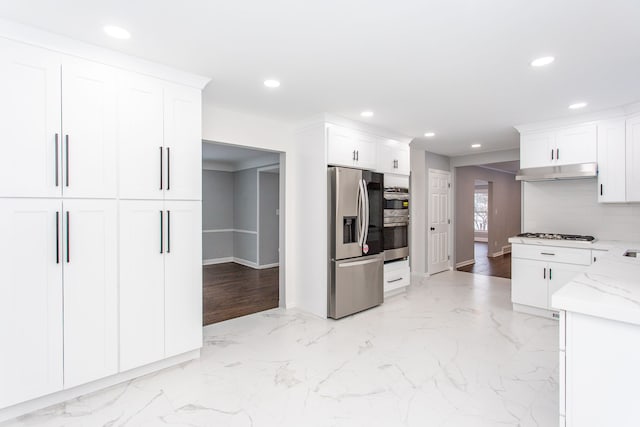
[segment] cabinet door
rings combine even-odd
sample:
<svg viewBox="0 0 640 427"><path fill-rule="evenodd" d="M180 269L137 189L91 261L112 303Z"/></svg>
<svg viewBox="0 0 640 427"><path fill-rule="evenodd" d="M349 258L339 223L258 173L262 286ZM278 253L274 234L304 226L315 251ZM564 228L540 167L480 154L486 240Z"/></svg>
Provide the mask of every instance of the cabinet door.
<svg viewBox="0 0 640 427"><path fill-rule="evenodd" d="M548 307L548 288L547 283L548 273L547 262L513 258L512 261L512 302L514 303L547 309Z"/></svg>
<svg viewBox="0 0 640 427"><path fill-rule="evenodd" d="M175 200L202 200L202 152L201 119L202 115L201 102L201 90L172 85L166 88L164 92L164 135L165 157L165 198Z"/></svg>
<svg viewBox="0 0 640 427"><path fill-rule="evenodd" d="M596 125L583 125L559 130L556 137L556 164L560 165L597 162L597 134Z"/></svg>
<svg viewBox="0 0 640 427"><path fill-rule="evenodd" d="M118 88L118 106L117 110L118 122L118 143L119 193L121 199L162 199L165 185L163 173L165 159L163 129L163 86L161 81L151 78L130 73L120 73Z"/></svg>
<svg viewBox="0 0 640 427"><path fill-rule="evenodd" d="M336 126L331 126L328 130L328 164L332 165L352 167L356 164L355 157L357 148L356 137L355 133L346 129Z"/></svg>
<svg viewBox="0 0 640 427"><path fill-rule="evenodd" d="M0 199L0 233L2 240L0 251L0 407L4 407L60 390L63 386L63 340L62 259L55 257L61 253L56 237L61 235L60 220L61 202L57 200L13 199Z"/></svg>
<svg viewBox="0 0 640 427"><path fill-rule="evenodd" d="M636 115L626 120L626 200L629 202L640 202L640 115Z"/></svg>
<svg viewBox="0 0 640 427"><path fill-rule="evenodd" d="M120 265L120 372L162 359L164 355L164 266L163 201L120 201L119 261Z"/></svg>
<svg viewBox="0 0 640 427"><path fill-rule="evenodd" d="M72 200L66 199L63 203L63 237L64 293L64 387L68 388L117 373L118 368L117 265L117 202L113 200Z"/></svg>
<svg viewBox="0 0 640 427"><path fill-rule="evenodd" d="M547 130L546 132L524 133L521 135L520 150L520 158L521 168L526 168L548 166L555 162L552 159L552 149L555 149L555 133ZM555 159L555 154L553 154L553 159Z"/></svg>
<svg viewBox="0 0 640 427"><path fill-rule="evenodd" d="M626 177L625 172L626 168L625 139L625 119L619 119L617 120L604 121L598 124L597 151L598 175L598 201L602 203L621 202L625 202L626 198Z"/></svg>
<svg viewBox="0 0 640 427"><path fill-rule="evenodd" d="M93 62L70 58L65 58L62 70L62 80L63 138L62 143L63 163L63 193L65 197L116 198L116 73L115 69Z"/></svg>
<svg viewBox="0 0 640 427"><path fill-rule="evenodd" d="M61 195L60 169L61 96L60 91L60 57L48 51L1 39L0 44L0 115L2 119L0 123L0 168L3 177L0 181L0 197L53 197Z"/></svg>
<svg viewBox="0 0 640 427"><path fill-rule="evenodd" d="M355 166L359 168L372 170L376 169L377 163L377 146L380 140L372 136L361 134L357 134L355 139L356 159Z"/></svg>
<svg viewBox="0 0 640 427"><path fill-rule="evenodd" d="M549 263L548 266L549 287L548 292L548 305L551 309L551 299L553 294L581 273L586 270L587 266L558 263Z"/></svg>
<svg viewBox="0 0 640 427"><path fill-rule="evenodd" d="M381 142L378 144L377 165L376 170L383 173L387 173L409 175L410 171L410 157L408 145L393 141Z"/></svg>
<svg viewBox="0 0 640 427"><path fill-rule="evenodd" d="M166 358L202 347L202 233L201 222L202 212L201 201L165 201L165 233L166 237L165 246L165 340Z"/></svg>

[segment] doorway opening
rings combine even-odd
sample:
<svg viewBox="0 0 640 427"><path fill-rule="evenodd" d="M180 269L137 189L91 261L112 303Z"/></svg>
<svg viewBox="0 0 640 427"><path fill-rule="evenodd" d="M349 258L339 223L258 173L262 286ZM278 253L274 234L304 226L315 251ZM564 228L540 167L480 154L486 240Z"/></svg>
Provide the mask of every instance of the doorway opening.
<svg viewBox="0 0 640 427"><path fill-rule="evenodd" d="M282 153L266 151L207 141L203 141L202 221L203 257L203 324L206 325L274 308L280 306L282 280L281 257L282 225L280 212L282 207L281 193L283 165L281 161Z"/></svg>
<svg viewBox="0 0 640 427"><path fill-rule="evenodd" d="M519 161L514 161L474 166L456 167L456 270L479 274L507 278L511 278L511 248L507 238L517 235L520 231L520 183L514 179L519 166Z"/></svg>

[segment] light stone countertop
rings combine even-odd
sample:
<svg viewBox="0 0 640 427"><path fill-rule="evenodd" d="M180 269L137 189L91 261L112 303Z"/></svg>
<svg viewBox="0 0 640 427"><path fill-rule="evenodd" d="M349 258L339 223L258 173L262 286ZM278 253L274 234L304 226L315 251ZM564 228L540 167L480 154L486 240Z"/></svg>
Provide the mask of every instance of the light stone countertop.
<svg viewBox="0 0 640 427"><path fill-rule="evenodd" d="M603 251L595 262L583 272L552 295L552 307L557 310L563 310L623 322L640 325L640 258L624 257L624 252L629 249L635 249L640 250L640 242L606 241L596 241L592 243L520 238L514 237L509 239L510 243L528 244L546 246L581 248Z"/></svg>

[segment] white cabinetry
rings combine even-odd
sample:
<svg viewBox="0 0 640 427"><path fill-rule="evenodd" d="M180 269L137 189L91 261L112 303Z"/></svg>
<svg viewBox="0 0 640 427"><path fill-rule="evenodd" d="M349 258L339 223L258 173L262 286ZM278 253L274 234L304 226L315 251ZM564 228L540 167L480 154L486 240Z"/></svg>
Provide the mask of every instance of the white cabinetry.
<svg viewBox="0 0 640 427"><path fill-rule="evenodd" d="M640 351L640 326L633 324L571 312L560 311L561 318L566 317L564 329L560 331L559 372L560 414L566 414L566 426L590 427L609 426L629 427L637 425L640 414L637 403L637 385L640 381L640 372L637 368L637 356Z"/></svg>
<svg viewBox="0 0 640 427"><path fill-rule="evenodd" d="M591 264L591 249L583 249L521 244L512 244L512 301L516 310L528 307L545 310L551 310L551 295L583 271Z"/></svg>
<svg viewBox="0 0 640 427"><path fill-rule="evenodd" d="M83 391L123 379L118 373L174 356L192 357L202 344L201 194L201 90L169 82L174 78L204 85L204 79L159 68L162 79L147 76L155 72L148 64L144 75L123 70L138 63L114 55L124 62L113 67L79 58L81 51L68 55L0 38L0 83L1 143L0 168L7 179L0 180L0 232L3 237L0 254L0 418L23 407L32 409L46 400L48 406L57 397L45 396L65 389L64 400L82 387ZM43 396L38 402L25 402Z"/></svg>
<svg viewBox="0 0 640 427"><path fill-rule="evenodd" d="M552 130L521 133L521 168L527 168L597 162L597 136L596 125L592 124L574 126Z"/></svg>
<svg viewBox="0 0 640 427"><path fill-rule="evenodd" d="M2 153L0 157L0 169L5 179L0 180L0 197L54 197L62 195L59 177L60 166L61 98L61 69L59 56L47 50L21 45L0 39L0 102L0 129Z"/></svg>
<svg viewBox="0 0 640 427"><path fill-rule="evenodd" d="M118 353L117 258L117 202L113 200L65 200L62 204L63 253L61 257L64 273L64 387L68 388L117 373L118 369Z"/></svg>
<svg viewBox="0 0 640 427"><path fill-rule="evenodd" d="M408 144L401 143L396 141L389 140L378 143L378 164L377 169L380 172L405 175L410 175L410 150Z"/></svg>
<svg viewBox="0 0 640 427"><path fill-rule="evenodd" d="M626 193L628 202L640 202L640 114L627 118L626 125Z"/></svg>
<svg viewBox="0 0 640 427"><path fill-rule="evenodd" d="M328 149L327 158L330 165L353 167L372 170L376 168L376 154L377 148L375 139L361 132L334 125L328 126L327 135L328 140L327 149Z"/></svg>
<svg viewBox="0 0 640 427"><path fill-rule="evenodd" d="M201 203L197 201L121 201L120 208L120 355L121 370L126 370L151 363L155 361L201 347L202 339L202 317L201 220Z"/></svg>
<svg viewBox="0 0 640 427"><path fill-rule="evenodd" d="M598 160L598 201L602 203L626 202L626 176L625 172L626 168L625 160L626 156L625 151L625 119L616 119L600 122L598 124L597 158Z"/></svg>
<svg viewBox="0 0 640 427"><path fill-rule="evenodd" d="M62 235L61 224L61 205L59 200L33 199L0 199L0 231L3 241L0 247L0 342L2 348L0 352L0 408L63 389L63 311L61 247L59 243Z"/></svg>

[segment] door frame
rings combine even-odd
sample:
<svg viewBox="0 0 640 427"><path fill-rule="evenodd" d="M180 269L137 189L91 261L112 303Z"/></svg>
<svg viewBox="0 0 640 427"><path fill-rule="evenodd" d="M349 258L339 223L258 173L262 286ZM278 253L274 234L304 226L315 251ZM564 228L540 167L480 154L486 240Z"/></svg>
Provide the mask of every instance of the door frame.
<svg viewBox="0 0 640 427"><path fill-rule="evenodd" d="M280 163L257 168L257 173L256 198L257 196L256 205L256 260L257 268L260 269L275 267L280 265L279 261L275 266L274 264L262 265L260 259L260 179L261 173L267 173L273 170L278 170L278 176L279 188L280 186ZM278 217L280 217L281 208L280 203L281 198L279 193L278 198L279 209ZM279 222L278 227L281 228L280 220Z"/></svg>
<svg viewBox="0 0 640 427"><path fill-rule="evenodd" d="M448 269L452 271L452 225L453 221L452 200L452 175L451 171L429 168L427 171L427 200L425 205L426 217L425 231L427 235L426 238L426 250L427 254L426 265L426 275L429 276L436 274L431 271L430 253L431 245L431 234L429 229L431 222L431 210L429 209L429 205L431 198L431 173L437 173L449 176L448 177L448 210L449 214L448 229Z"/></svg>

